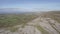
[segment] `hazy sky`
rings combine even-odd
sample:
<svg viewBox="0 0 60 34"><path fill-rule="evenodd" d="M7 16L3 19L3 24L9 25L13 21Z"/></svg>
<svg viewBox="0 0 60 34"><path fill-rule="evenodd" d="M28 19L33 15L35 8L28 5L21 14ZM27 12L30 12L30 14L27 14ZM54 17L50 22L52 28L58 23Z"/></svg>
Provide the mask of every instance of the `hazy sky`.
<svg viewBox="0 0 60 34"><path fill-rule="evenodd" d="M29 10L60 10L60 0L0 0L0 8L17 8Z"/></svg>

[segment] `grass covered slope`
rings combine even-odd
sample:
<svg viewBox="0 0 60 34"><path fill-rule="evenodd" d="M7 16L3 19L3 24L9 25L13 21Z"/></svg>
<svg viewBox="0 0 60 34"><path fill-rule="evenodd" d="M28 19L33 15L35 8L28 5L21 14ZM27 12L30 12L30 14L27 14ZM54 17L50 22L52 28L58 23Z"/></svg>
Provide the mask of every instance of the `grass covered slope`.
<svg viewBox="0 0 60 34"><path fill-rule="evenodd" d="M30 14L0 14L0 27L9 27L22 24L26 24L27 22L32 20L36 18L37 16L38 15Z"/></svg>

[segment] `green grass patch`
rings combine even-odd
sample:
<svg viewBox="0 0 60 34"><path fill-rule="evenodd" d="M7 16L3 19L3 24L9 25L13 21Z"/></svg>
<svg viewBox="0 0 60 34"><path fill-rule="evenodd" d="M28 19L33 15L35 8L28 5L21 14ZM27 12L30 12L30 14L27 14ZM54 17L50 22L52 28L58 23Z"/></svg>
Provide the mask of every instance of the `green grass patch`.
<svg viewBox="0 0 60 34"><path fill-rule="evenodd" d="M49 34L49 32L48 32L40 26L36 26L38 30L42 32L42 34Z"/></svg>
<svg viewBox="0 0 60 34"><path fill-rule="evenodd" d="M36 18L37 16L38 15L28 14L30 15L22 14L6 14L2 15L1 13L0 18L0 28L5 27L10 27L18 25L25 24L30 21Z"/></svg>

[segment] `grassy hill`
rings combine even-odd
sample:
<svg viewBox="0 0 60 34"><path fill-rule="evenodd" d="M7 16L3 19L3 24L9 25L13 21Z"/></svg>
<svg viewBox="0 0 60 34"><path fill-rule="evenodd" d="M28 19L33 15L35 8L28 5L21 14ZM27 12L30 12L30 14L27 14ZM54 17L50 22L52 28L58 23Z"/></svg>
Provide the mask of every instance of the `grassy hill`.
<svg viewBox="0 0 60 34"><path fill-rule="evenodd" d="M0 14L0 27L11 27L17 25L26 24L27 22L32 20L36 18L38 16L34 14L24 13L26 14Z"/></svg>

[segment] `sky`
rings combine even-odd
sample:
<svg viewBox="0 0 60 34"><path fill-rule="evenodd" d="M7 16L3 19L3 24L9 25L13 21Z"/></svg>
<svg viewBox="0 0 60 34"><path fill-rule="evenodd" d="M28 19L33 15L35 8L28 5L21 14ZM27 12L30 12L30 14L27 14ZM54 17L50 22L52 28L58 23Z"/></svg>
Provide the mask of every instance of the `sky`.
<svg viewBox="0 0 60 34"><path fill-rule="evenodd" d="M16 8L17 10L17 8L21 10L30 11L35 11L48 10L60 10L60 0L0 0L0 9L4 9L8 8L12 9L10 8Z"/></svg>

